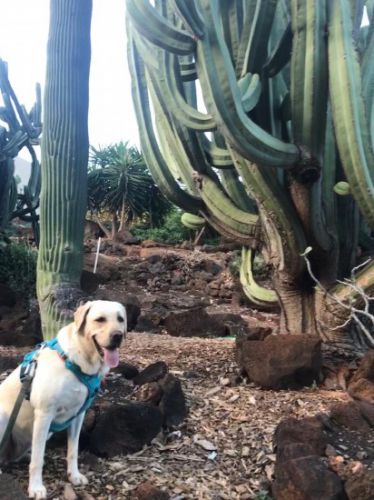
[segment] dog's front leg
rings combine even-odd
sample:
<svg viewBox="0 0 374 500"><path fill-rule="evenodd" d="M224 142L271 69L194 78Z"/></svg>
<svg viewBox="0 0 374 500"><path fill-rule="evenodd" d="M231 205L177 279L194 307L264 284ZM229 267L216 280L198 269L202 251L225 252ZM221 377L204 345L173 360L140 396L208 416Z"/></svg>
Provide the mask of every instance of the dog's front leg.
<svg viewBox="0 0 374 500"><path fill-rule="evenodd" d="M29 471L29 487L28 492L30 498L43 499L47 497L46 490L43 484L42 477L42 471L43 467L46 442L48 436L51 423L54 415L44 410L35 409L34 414L34 419L32 440L31 459Z"/></svg>
<svg viewBox="0 0 374 500"><path fill-rule="evenodd" d="M72 422L68 430L68 439L67 462L67 467L68 477L71 483L75 485L83 485L88 483L88 479L84 475L79 472L78 465L78 459L79 437L85 414L85 411L76 417Z"/></svg>

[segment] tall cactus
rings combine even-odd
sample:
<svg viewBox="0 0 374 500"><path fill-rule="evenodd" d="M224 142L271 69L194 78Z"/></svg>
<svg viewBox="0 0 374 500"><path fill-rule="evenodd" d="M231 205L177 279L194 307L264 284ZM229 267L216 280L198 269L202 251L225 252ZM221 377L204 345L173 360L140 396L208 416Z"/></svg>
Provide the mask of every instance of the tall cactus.
<svg viewBox="0 0 374 500"><path fill-rule="evenodd" d="M349 310L330 297L351 299L358 308L362 305L362 297L337 281L349 276L362 253L372 256L374 249L374 152L374 65L372 54L374 43L373 1L366 1L370 26L361 27L365 2L348 0L308 2L304 0L229 0L189 0L188 4L178 0L127 0L128 59L132 80L133 97L145 158L159 186L172 201L188 212L202 217L224 235L244 245L241 275L244 290L254 303L264 305L278 301L281 308L280 332L285 333L317 333L340 348L358 351L374 344L374 338L359 329L352 337L353 323L348 321ZM259 287L252 273L253 255L260 252L272 267L274 292ZM373 287L374 265L370 263L359 272L358 281L368 294ZM349 196L341 197L334 185L342 181L349 183ZM308 245L314 249L310 255L312 274L307 270L302 253ZM200 92L206 109L196 106ZM311 274L319 280L317 288Z"/></svg>
<svg viewBox="0 0 374 500"><path fill-rule="evenodd" d="M40 208L40 219L41 235L37 271L37 288L44 338L49 339L56 335L59 327L68 320L79 296L79 288L82 265L83 230L86 205L86 195L88 152L88 90L90 59L90 31L92 0L50 0L50 27L47 54L47 69L44 102L44 130L42 140L42 184Z"/></svg>
<svg viewBox="0 0 374 500"><path fill-rule="evenodd" d="M0 185L0 229L5 229L11 219L18 217L23 220L31 221L36 241L38 244L38 216L35 211L38 206L41 180L39 163L34 148L39 142L39 136L41 132L41 97L40 85L36 84L36 101L29 114L19 102L9 80L7 64L0 59L0 88L3 98L4 105L0 110L0 118L8 127L0 127L0 170L2 174L2 181ZM14 159L24 147L28 150L32 159L31 171L28 184L24 189L24 193L17 193L17 187L14 177Z"/></svg>

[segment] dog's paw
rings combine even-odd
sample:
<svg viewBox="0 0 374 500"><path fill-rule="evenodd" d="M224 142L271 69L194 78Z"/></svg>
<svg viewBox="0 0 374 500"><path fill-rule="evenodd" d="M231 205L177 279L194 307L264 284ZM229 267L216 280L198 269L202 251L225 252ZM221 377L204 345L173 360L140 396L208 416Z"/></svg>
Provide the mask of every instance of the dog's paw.
<svg viewBox="0 0 374 500"><path fill-rule="evenodd" d="M47 498L47 493L46 489L42 484L38 485L34 485L36 486L31 485L29 486L28 491L29 498L38 499L43 499Z"/></svg>
<svg viewBox="0 0 374 500"><path fill-rule="evenodd" d="M88 484L88 480L87 477L79 472L74 472L76 473L70 473L68 474L69 480L72 484L76 486L80 485L84 485Z"/></svg>

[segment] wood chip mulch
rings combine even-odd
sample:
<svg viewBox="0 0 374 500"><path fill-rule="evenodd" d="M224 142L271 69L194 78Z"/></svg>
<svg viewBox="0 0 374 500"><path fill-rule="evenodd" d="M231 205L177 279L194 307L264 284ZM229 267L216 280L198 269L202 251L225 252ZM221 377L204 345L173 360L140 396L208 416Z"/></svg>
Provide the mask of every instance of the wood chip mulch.
<svg viewBox="0 0 374 500"><path fill-rule="evenodd" d="M333 402L347 400L344 392L323 390L312 388L299 391L263 391L244 381L237 384L237 367L234 357L234 340L228 339L174 338L169 336L140 333L131 333L121 351L121 360L142 368L158 360L166 361L170 371L181 380L189 408L189 415L186 421L180 428L154 439L151 445L132 455L116 457L112 459L100 459L84 453L80 455L81 469L89 478L89 484L84 487L66 487L66 478L64 450L60 448L47 449L44 476L45 484L52 499L75 498L104 500L131 499L131 493L141 482L150 481L169 493L172 500L239 500L250 499L263 500L271 498L267 491L274 469L275 456L272 444L273 433L280 420L285 417L303 417L326 411ZM16 477L23 489L27 491L28 470L27 461L13 466L6 470ZM9 354L9 349L0 349L0 353Z"/></svg>

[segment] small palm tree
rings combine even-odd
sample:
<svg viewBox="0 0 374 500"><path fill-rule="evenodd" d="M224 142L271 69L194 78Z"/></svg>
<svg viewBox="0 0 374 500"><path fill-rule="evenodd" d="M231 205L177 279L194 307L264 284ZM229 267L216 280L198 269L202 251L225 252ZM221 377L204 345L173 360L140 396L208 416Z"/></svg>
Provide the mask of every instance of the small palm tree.
<svg viewBox="0 0 374 500"><path fill-rule="evenodd" d="M105 211L110 213L112 218L112 239L116 239L119 233L124 231L134 219L146 219L151 226L159 224L171 207L170 203L165 199L155 184L145 163L141 153L135 146L129 146L128 142L120 142L101 149L91 148L90 162L88 178L88 206L90 211L95 214Z"/></svg>

